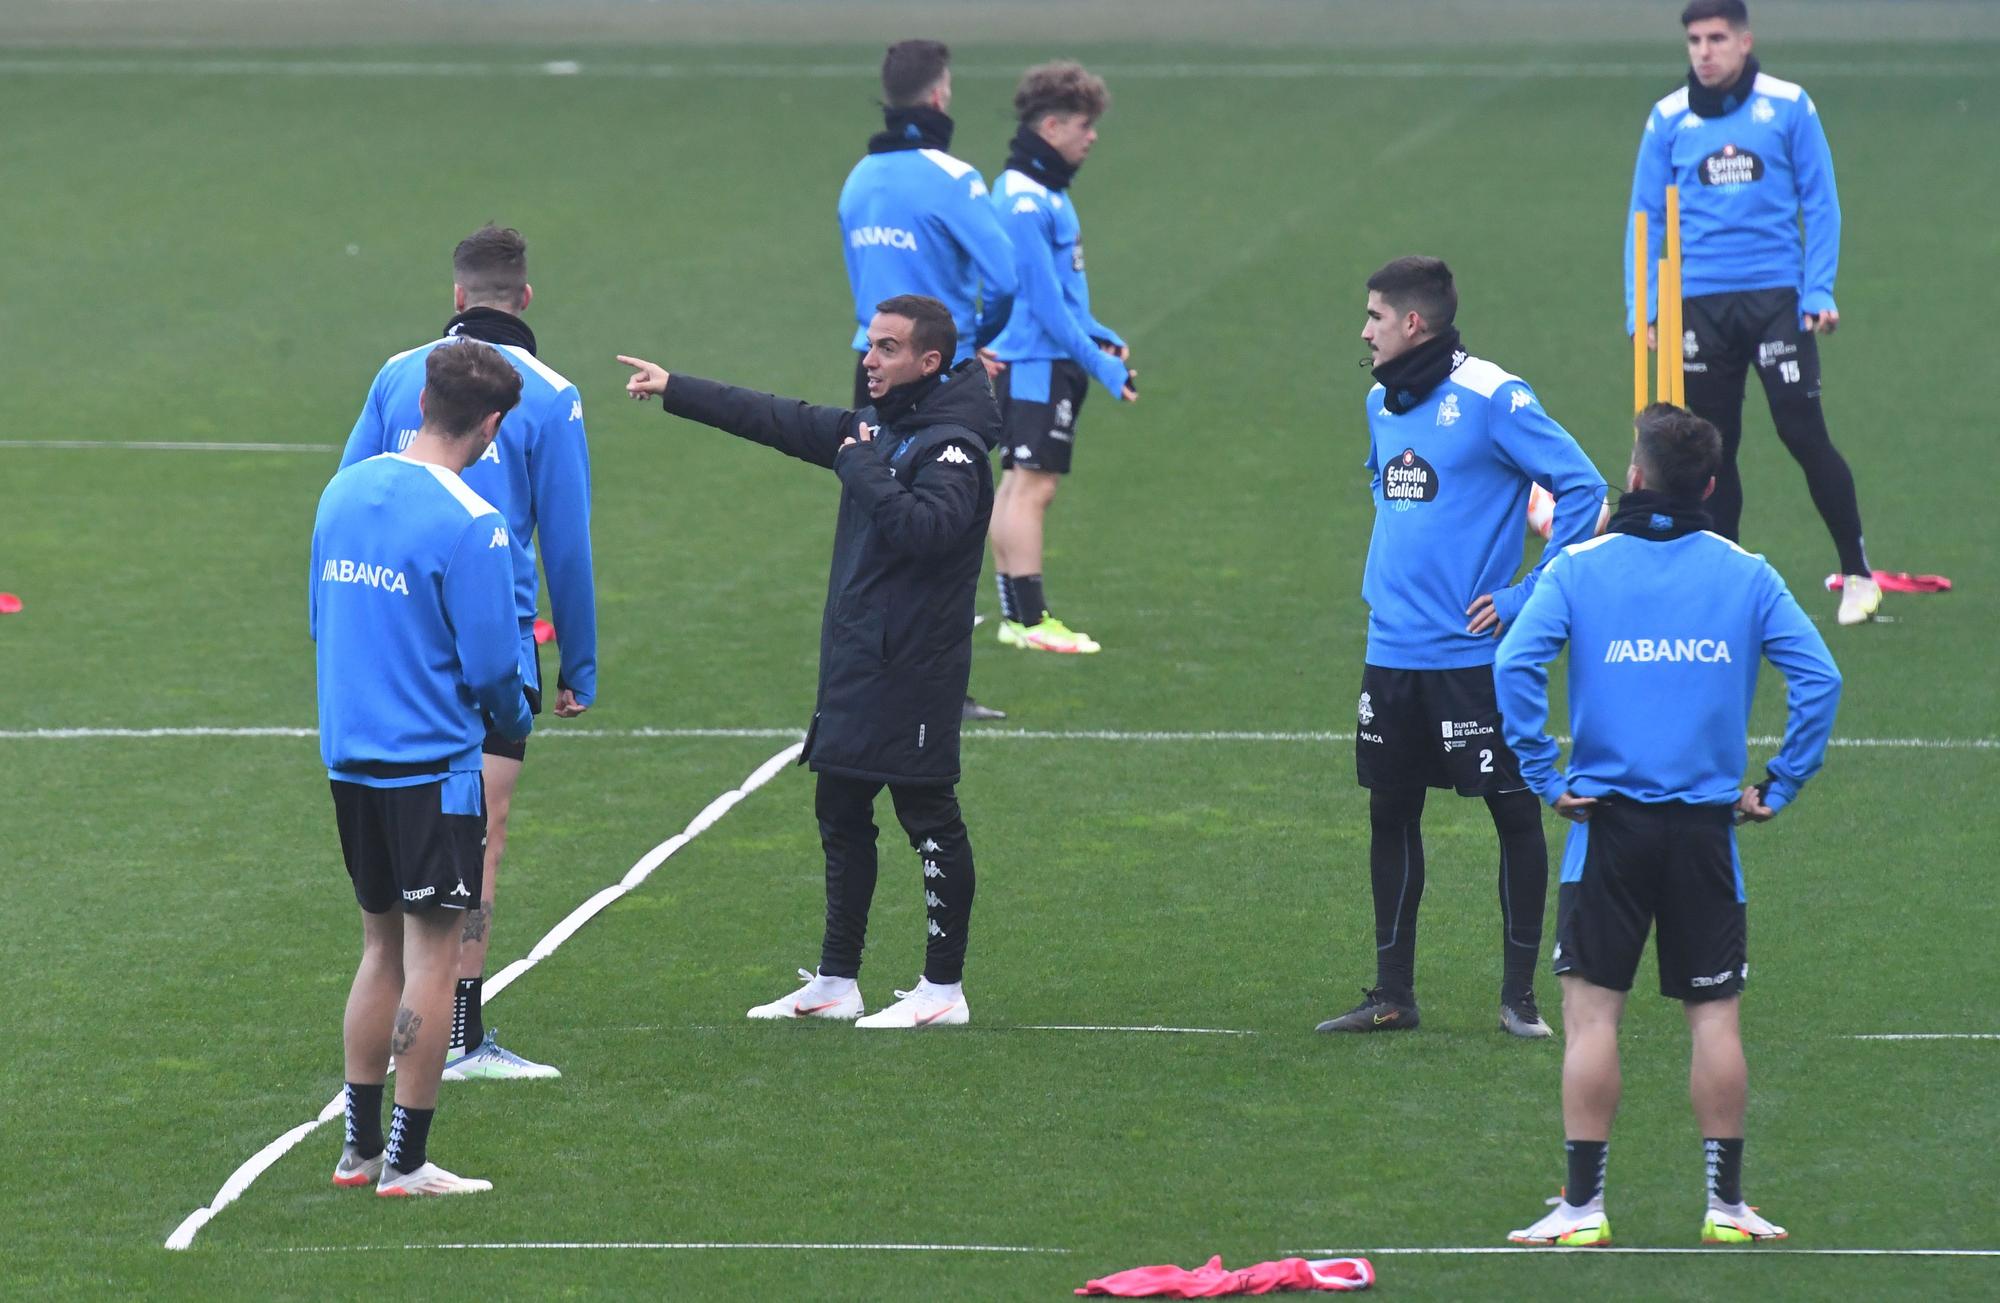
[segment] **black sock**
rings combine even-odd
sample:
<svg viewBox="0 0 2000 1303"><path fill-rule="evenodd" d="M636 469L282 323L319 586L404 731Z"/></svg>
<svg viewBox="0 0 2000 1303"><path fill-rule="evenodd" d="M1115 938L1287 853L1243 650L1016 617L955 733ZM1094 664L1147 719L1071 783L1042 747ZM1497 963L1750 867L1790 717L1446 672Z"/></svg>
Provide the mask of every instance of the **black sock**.
<svg viewBox="0 0 2000 1303"><path fill-rule="evenodd" d="M1017 621L1030 626L1040 623L1047 613L1046 598L1041 574L1025 576L1012 576L1009 581L1013 589Z"/></svg>
<svg viewBox="0 0 2000 1303"><path fill-rule="evenodd" d="M1018 608L1016 604L1012 581L1009 576L996 571L995 575L1001 618L1008 621L1019 621Z"/></svg>
<svg viewBox="0 0 2000 1303"><path fill-rule="evenodd" d="M1744 1140L1740 1138L1705 1138L1704 1143L1707 1189L1710 1199L1733 1207L1742 1204L1741 1174Z"/></svg>
<svg viewBox="0 0 2000 1303"><path fill-rule="evenodd" d="M1608 1160L1608 1141L1565 1140L1568 1175L1563 1199L1572 1207L1582 1207L1602 1194Z"/></svg>
<svg viewBox="0 0 2000 1303"><path fill-rule="evenodd" d="M354 1147L362 1158L372 1158L383 1152L385 1144L381 1123L381 1109L384 1093L383 1083L366 1084L347 1082L344 1110L345 1128L345 1143Z"/></svg>
<svg viewBox="0 0 2000 1303"><path fill-rule="evenodd" d="M1548 858L1539 797L1526 790L1485 797L1499 838L1500 850L1498 888L1503 917L1503 1000L1517 999L1531 991L1541 943L1548 881Z"/></svg>
<svg viewBox="0 0 2000 1303"><path fill-rule="evenodd" d="M483 976L459 980L456 985L451 1040L450 1047L462 1047L468 1051L478 1046L484 1039L482 1007Z"/></svg>
<svg viewBox="0 0 2000 1303"><path fill-rule="evenodd" d="M414 1172L427 1161L427 1140L435 1109L414 1109L398 1104L393 1107L391 1125L387 1141L386 1166L404 1174Z"/></svg>
<svg viewBox="0 0 2000 1303"><path fill-rule="evenodd" d="M1420 821L1425 795L1423 788L1371 791L1370 876L1376 924L1377 954L1377 985L1400 997L1413 998L1417 911L1425 883L1424 858Z"/></svg>

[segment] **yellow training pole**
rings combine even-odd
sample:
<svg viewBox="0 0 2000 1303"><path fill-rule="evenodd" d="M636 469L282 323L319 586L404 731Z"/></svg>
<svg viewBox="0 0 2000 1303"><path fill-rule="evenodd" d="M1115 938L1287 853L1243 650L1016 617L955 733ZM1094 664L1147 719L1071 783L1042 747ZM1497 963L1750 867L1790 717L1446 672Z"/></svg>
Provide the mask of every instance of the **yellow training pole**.
<svg viewBox="0 0 2000 1303"><path fill-rule="evenodd" d="M1665 254L1671 280L1672 341L1672 364L1668 373L1671 386L1671 397L1662 395L1664 400L1685 407L1684 334L1684 312L1682 282L1682 259L1679 194L1677 186L1670 185L1665 188Z"/></svg>
<svg viewBox="0 0 2000 1303"><path fill-rule="evenodd" d="M1633 214L1633 246L1634 304L1633 361L1634 404L1635 416L1646 407L1648 393L1648 364L1644 317L1648 294L1648 272L1649 250L1646 212L1642 209Z"/></svg>
<svg viewBox="0 0 2000 1303"><path fill-rule="evenodd" d="M1672 382L1669 368L1673 350L1673 341L1670 305L1669 263L1661 258L1656 264L1658 283L1658 307L1656 321L1657 332L1655 402L1671 402Z"/></svg>

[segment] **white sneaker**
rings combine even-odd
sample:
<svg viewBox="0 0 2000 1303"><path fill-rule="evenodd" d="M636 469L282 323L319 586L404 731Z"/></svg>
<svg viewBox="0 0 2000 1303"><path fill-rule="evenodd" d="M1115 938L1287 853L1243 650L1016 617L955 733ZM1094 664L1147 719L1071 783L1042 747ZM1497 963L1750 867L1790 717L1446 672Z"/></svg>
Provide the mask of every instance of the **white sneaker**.
<svg viewBox="0 0 2000 1303"><path fill-rule="evenodd" d="M553 1066L534 1062L502 1047L497 1042L495 1032L489 1028L480 1044L468 1053L461 1047L451 1047L440 1078L446 1081L554 1079L560 1078L561 1072Z"/></svg>
<svg viewBox="0 0 2000 1303"><path fill-rule="evenodd" d="M857 1027L906 1029L934 1026L963 1025L969 1022L969 1012L960 983L941 987L921 978L915 991L896 991L897 1003L857 1021Z"/></svg>
<svg viewBox="0 0 2000 1303"><path fill-rule="evenodd" d="M332 1177L332 1184L338 1187L353 1188L374 1184L379 1180L383 1170L386 1150L370 1158L363 1158L353 1145L345 1145Z"/></svg>
<svg viewBox="0 0 2000 1303"><path fill-rule="evenodd" d="M491 1181L456 1176L432 1162L427 1162L413 1172L405 1173L385 1167L375 1193L381 1197L437 1196L486 1192L493 1188Z"/></svg>
<svg viewBox="0 0 2000 1303"><path fill-rule="evenodd" d="M1859 625L1868 622L1875 614L1881 602L1881 589L1871 576L1857 575L1845 575L1842 584L1842 593L1837 618L1838 623L1843 626Z"/></svg>
<svg viewBox="0 0 2000 1303"><path fill-rule="evenodd" d="M751 1008L746 1017L755 1020L772 1020L811 1017L840 1020L854 1020L864 1012L864 1003L856 979L824 976L802 969L797 971L806 984L801 989L779 1000Z"/></svg>
<svg viewBox="0 0 2000 1303"><path fill-rule="evenodd" d="M1746 1204L1740 1204L1733 1208L1712 1204L1708 1209L1702 1230L1702 1241L1709 1244L1738 1244L1789 1238L1786 1229L1769 1222Z"/></svg>
<svg viewBox="0 0 2000 1303"><path fill-rule="evenodd" d="M1508 1237L1510 1243L1535 1246L1602 1247L1611 1244L1611 1233L1600 1192L1586 1207L1573 1207L1561 1196L1547 1201L1554 1207L1551 1212L1529 1227L1511 1232Z"/></svg>

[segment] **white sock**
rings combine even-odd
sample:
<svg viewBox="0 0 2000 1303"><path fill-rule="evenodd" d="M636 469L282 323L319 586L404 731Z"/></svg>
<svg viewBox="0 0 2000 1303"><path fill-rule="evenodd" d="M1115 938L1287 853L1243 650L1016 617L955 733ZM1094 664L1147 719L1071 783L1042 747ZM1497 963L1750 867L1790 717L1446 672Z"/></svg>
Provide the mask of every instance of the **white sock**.
<svg viewBox="0 0 2000 1303"><path fill-rule="evenodd" d="M938 999L948 1001L962 1000L962 983L942 984L934 983L925 978L920 978L919 986L926 994Z"/></svg>

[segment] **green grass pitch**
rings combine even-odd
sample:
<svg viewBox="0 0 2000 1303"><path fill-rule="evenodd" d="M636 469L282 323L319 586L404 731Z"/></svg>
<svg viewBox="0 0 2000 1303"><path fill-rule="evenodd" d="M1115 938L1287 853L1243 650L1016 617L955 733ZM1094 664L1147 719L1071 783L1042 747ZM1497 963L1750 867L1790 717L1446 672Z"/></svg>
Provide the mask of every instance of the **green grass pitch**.
<svg viewBox="0 0 2000 1303"><path fill-rule="evenodd" d="M1469 347L1524 375L1615 481L1629 446L1629 357L1619 324L1619 223L1644 110L1676 77L1672 26L1652 44L1439 44L1384 50L1075 46L1109 71L1116 104L1078 187L1099 314L1129 336L1146 385L1135 408L1090 397L1075 474L1051 517L1050 588L1064 617L1105 642L1098 658L1031 658L979 637L973 686L1014 718L966 744L963 797L981 871L964 1032L900 1037L742 1021L815 958L821 898L807 774L782 772L487 1007L509 1043L563 1067L557 1085L446 1087L438 1155L497 1184L492 1196L403 1207L330 1188L335 1128L312 1134L176 1255L161 1243L246 1157L317 1110L339 1086L339 1017L357 938L314 743L299 736L44 740L37 729L310 726L314 707L302 588L312 508L335 454L28 449L26 439L339 445L381 359L429 337L449 313L449 247L488 217L528 232L543 357L581 386L593 444L603 703L576 725L545 720L517 800L492 953L495 971L785 744L780 737L561 736L586 730L787 728L806 722L836 487L823 473L626 402L614 353L836 402L852 371L832 199L874 121L868 74L876 40L723 49L160 52L25 51L0 78L0 586L28 604L0 621L0 863L10 955L0 970L0 1295L344 1298L387 1288L444 1297L1057 1298L1090 1277L1140 1263L1502 1243L1561 1182L1556 1043L1514 1043L1494 1026L1498 954L1492 832L1478 803L1432 799L1418 1035L1331 1041L1310 1030L1372 976L1363 798L1347 742L1364 640L1361 279L1388 256L1431 251L1454 263ZM1952 575L1957 592L1886 600L1890 623L1834 629L1830 544L1753 391L1746 433L1747 543L1770 556L1825 628L1848 681L1839 738L1956 741L1955 747L1840 746L1799 805L1742 838L1752 902L1750 1192L1794 1237L1785 1249L1694 1257L1378 1255L1381 1292L1397 1298L1992 1298L2000 1259L1809 1257L1810 1248L2000 1248L1994 1041L1855 1041L1855 1033L1995 1032L1993 857L2000 702L1990 645L2000 621L1988 330L2000 173L1986 164L2000 92L1996 44L1809 45L1804 24L1759 51L1815 93L1833 144L1846 216L1839 333L1825 348L1829 424L1855 469L1876 564ZM1685 1032L1641 970L1610 1178L1620 1244L1689 1247L1700 1226L1700 1144L1685 1102ZM1057 51L1025 40L962 47L956 150L991 174L1004 156L1010 71ZM874 1005L916 976L922 931L916 865L889 831L863 988ZM579 75L189 75L190 59L580 62ZM405 1250L476 1242L961 1243L1041 1252ZM1334 734L1334 738L1131 740L1006 736L1006 731ZM1168 64L1418 64L1395 76L1308 69L1261 77ZM1047 1024L1176 1025L1248 1033L1175 1036L1033 1030ZM592 62L679 64L677 77L593 75ZM1782 727L1782 683L1767 678L1756 729Z"/></svg>

